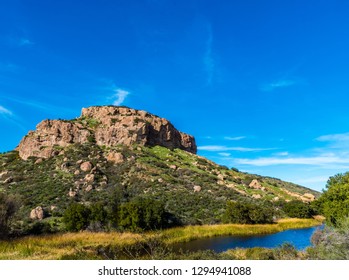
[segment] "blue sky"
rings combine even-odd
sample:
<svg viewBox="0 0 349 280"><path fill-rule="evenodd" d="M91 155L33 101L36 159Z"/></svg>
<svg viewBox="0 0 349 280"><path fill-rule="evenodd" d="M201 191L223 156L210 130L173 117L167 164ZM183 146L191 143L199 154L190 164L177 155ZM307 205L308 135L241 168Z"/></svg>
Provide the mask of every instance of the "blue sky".
<svg viewBox="0 0 349 280"><path fill-rule="evenodd" d="M0 119L1 133L0 152L14 149L24 135L43 119L72 118L79 116L82 107L111 104L122 105L145 110L168 119L180 130L195 135L199 148L198 153L219 163L245 171L280 178L320 190L324 187L329 176L349 170L349 82L349 1L249 0L224 1L212 0L146 0L34 1L0 1Z"/></svg>

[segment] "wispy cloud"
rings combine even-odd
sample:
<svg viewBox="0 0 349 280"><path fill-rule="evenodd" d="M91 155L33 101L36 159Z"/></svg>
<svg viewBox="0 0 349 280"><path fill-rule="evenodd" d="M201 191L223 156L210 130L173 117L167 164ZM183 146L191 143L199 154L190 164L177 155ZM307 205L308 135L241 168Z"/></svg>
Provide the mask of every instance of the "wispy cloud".
<svg viewBox="0 0 349 280"><path fill-rule="evenodd" d="M50 104L44 103L39 102L35 100L29 100L21 98L15 98L4 95L0 95L1 98L20 104L34 108L38 109L45 112L50 112L50 113L54 112L58 112L63 113L61 112L75 113L76 111L77 110L70 109L68 106L64 107L55 106Z"/></svg>
<svg viewBox="0 0 349 280"><path fill-rule="evenodd" d="M342 134L334 134L324 135L317 138L316 139L317 141L326 142L349 142L349 133L344 133Z"/></svg>
<svg viewBox="0 0 349 280"><path fill-rule="evenodd" d="M209 85L209 87L212 83L215 65L215 63L212 52L213 36L212 30L212 26L209 24L207 27L208 36L206 42L206 48L205 53L203 59L203 61L206 73L207 73L207 85Z"/></svg>
<svg viewBox="0 0 349 280"><path fill-rule="evenodd" d="M125 100L126 98L130 93L129 91L119 88L118 88L114 90L115 92L115 94L111 97L114 99L113 104L114 105L118 106L122 104Z"/></svg>
<svg viewBox="0 0 349 280"><path fill-rule="evenodd" d="M310 183L319 183L326 182L329 178L329 176L314 176L316 177L302 178L298 178L297 183L304 185L306 185Z"/></svg>
<svg viewBox="0 0 349 280"><path fill-rule="evenodd" d="M255 148L237 147L232 147L216 145L208 145L206 146L199 146L198 149L202 151L218 152L231 151L250 152L263 151L276 149L274 148Z"/></svg>
<svg viewBox="0 0 349 280"><path fill-rule="evenodd" d="M21 46L27 46L34 45L35 43L27 38L20 38L18 45Z"/></svg>
<svg viewBox="0 0 349 280"><path fill-rule="evenodd" d="M296 80L286 79L282 79L269 83L265 84L260 87L260 90L267 92L270 92L275 90L278 89L290 87L297 84L297 82Z"/></svg>
<svg viewBox="0 0 349 280"><path fill-rule="evenodd" d="M264 157L253 159L235 159L234 161L238 164L244 165L261 166L286 165L304 165L321 167L330 168L335 168L342 164L349 165L349 156L343 157L336 155L317 155L319 156L299 157Z"/></svg>
<svg viewBox="0 0 349 280"><path fill-rule="evenodd" d="M246 138L246 136L231 137L225 136L227 137L224 137L225 140L234 141L236 141L241 140Z"/></svg>
<svg viewBox="0 0 349 280"><path fill-rule="evenodd" d="M26 131L26 128L24 127L22 122L19 117L15 115L12 111L8 109L3 106L0 105L0 118L6 120L4 121L9 122L20 128L22 131Z"/></svg>
<svg viewBox="0 0 349 280"><path fill-rule="evenodd" d="M228 153L222 152L217 154L224 157L228 157L232 154Z"/></svg>
<svg viewBox="0 0 349 280"><path fill-rule="evenodd" d="M272 155L277 156L287 156L290 154L287 152L277 152L279 153L275 153Z"/></svg>
<svg viewBox="0 0 349 280"><path fill-rule="evenodd" d="M8 109L0 105L0 114L4 116L11 116L13 115L12 111L11 111Z"/></svg>

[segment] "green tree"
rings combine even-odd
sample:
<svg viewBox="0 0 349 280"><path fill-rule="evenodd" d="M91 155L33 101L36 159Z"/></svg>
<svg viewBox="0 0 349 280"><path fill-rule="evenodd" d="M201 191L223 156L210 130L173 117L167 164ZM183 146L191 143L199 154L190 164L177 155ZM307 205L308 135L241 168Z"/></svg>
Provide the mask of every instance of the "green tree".
<svg viewBox="0 0 349 280"><path fill-rule="evenodd" d="M74 203L69 206L64 213L63 217L63 221L67 230L70 231L79 231L87 228L88 224L89 225L91 210L87 207L83 205L78 203Z"/></svg>
<svg viewBox="0 0 349 280"><path fill-rule="evenodd" d="M327 183L326 188L319 200L321 207L322 212L326 218L326 222L330 224L335 226L340 223L343 218L349 216L349 172L342 174L338 174L332 177L330 177Z"/></svg>
<svg viewBox="0 0 349 280"><path fill-rule="evenodd" d="M247 204L239 202L229 201L228 200L225 213L223 217L223 221L226 223L235 223L248 224L252 223L252 222L249 216L249 209L247 205Z"/></svg>
<svg viewBox="0 0 349 280"><path fill-rule="evenodd" d="M140 231L145 230L158 229L162 228L166 226L166 214L163 203L157 200L145 198L139 198L123 204L119 207L118 214L118 224L121 228L126 229L133 231Z"/></svg>
<svg viewBox="0 0 349 280"><path fill-rule="evenodd" d="M283 210L289 217L296 218L309 218L313 216L313 214L314 214L310 205L297 200L294 200L289 202L284 205Z"/></svg>
<svg viewBox="0 0 349 280"><path fill-rule="evenodd" d="M250 202L240 202L228 201L227 204L226 210L223 217L223 222L228 223L251 224L256 224L273 223L273 210L266 205L249 203Z"/></svg>

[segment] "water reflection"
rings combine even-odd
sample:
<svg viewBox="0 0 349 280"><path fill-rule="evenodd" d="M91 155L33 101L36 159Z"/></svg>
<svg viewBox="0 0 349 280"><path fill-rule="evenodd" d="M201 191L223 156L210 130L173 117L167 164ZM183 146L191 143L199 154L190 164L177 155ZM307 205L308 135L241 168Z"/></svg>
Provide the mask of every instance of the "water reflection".
<svg viewBox="0 0 349 280"><path fill-rule="evenodd" d="M185 251L212 250L217 252L221 252L225 251L229 249L238 248L250 248L255 247L274 248L286 242L290 243L295 246L296 250L304 250L306 247L311 246L310 240L313 233L319 226L317 227L308 228L302 229L292 229L277 233L273 234L263 235L241 236L225 236L217 237L195 240L185 243L177 244L174 249L177 250L181 249Z"/></svg>

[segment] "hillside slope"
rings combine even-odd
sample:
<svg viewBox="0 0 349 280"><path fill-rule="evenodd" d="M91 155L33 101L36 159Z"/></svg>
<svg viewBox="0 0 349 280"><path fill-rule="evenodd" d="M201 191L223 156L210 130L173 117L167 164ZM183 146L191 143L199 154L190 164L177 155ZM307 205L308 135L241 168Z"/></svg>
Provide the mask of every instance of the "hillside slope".
<svg viewBox="0 0 349 280"><path fill-rule="evenodd" d="M88 204L100 202L106 205L112 204L116 200L120 202L129 201L136 197L150 197L164 202L166 211L171 213L173 221L185 224L210 224L219 222L229 200L259 203L264 202L277 207L279 202L293 200L311 201L320 194L309 189L273 178L244 173L224 167L195 154L196 150L195 140L192 136L178 132L169 122L152 115L145 114L147 120L140 118L138 112L136 124L139 129L129 130L134 126L136 117L130 114L125 126L124 116L119 116L116 121L106 121L115 118L104 115L100 116L95 112L87 118L85 114L81 118L70 121L49 121L63 123L67 126L79 124L78 130L87 131L82 133L67 129L67 133L74 131L73 136L69 138L55 126L45 121L45 130L39 125L37 131L29 133L22 141L17 150L0 155L0 191L17 195L22 204L18 215L26 222L37 219L34 209L46 211L45 217L60 216L72 201ZM154 129L151 118L158 118L162 122ZM99 107L99 111L115 108L119 111L120 107ZM120 141L118 129L123 131L122 135L126 140ZM85 138L76 135L85 135Z"/></svg>

